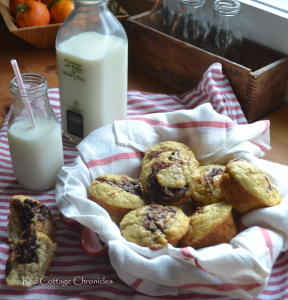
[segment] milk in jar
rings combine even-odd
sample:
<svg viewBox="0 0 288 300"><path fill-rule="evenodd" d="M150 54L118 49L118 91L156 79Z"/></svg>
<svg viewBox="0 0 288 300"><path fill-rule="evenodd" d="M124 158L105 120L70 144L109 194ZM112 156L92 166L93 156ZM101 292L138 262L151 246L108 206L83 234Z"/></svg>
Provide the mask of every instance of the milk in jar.
<svg viewBox="0 0 288 300"><path fill-rule="evenodd" d="M93 130L102 126L110 124L116 119L125 118L127 113L127 54L128 48L127 41L115 36L109 36L100 34L96 32L85 32L75 36L59 44L56 50L58 71L61 112L63 131L75 141L79 142Z"/></svg>
<svg viewBox="0 0 288 300"><path fill-rule="evenodd" d="M128 49L128 39L123 26L108 7L108 0L74 0L74 9L59 28L56 39L56 48L62 124L64 134L73 142L78 143L95 129L112 123L117 119L124 119L127 115Z"/></svg>
<svg viewBox="0 0 288 300"><path fill-rule="evenodd" d="M64 164L62 137L62 132L60 123L50 103L48 95L48 87L46 79L41 74L27 73L21 75L23 82L23 88L16 77L11 80L10 89L13 96L13 101L11 105L7 132L12 166L14 175L21 186L27 190L34 191L45 191L55 186L58 173Z"/></svg>
<svg viewBox="0 0 288 300"><path fill-rule="evenodd" d="M7 131L13 170L15 176L20 184L28 190L37 191L43 191L47 190L55 185L56 178L59 171L64 164L63 157L62 137L61 128L54 120L47 119L40 115L35 115L35 120L37 127L33 129L31 122L28 118L13 124Z"/></svg>

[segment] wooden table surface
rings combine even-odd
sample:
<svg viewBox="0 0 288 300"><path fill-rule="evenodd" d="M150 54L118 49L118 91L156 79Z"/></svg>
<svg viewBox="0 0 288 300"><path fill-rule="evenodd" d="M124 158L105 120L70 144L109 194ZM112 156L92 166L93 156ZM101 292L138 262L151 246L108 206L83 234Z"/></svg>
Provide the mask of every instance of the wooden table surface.
<svg viewBox="0 0 288 300"><path fill-rule="evenodd" d="M8 111L11 101L11 94L9 88L11 80L14 76L10 61L16 58L21 73L37 73L43 75L47 79L49 88L58 88L58 81L55 49L49 49L45 50L39 49L31 45L10 33L5 24L0 24L0 83L0 127ZM264 118L270 120L271 143L272 149L265 155L264 159L274 162L288 165L288 104L285 102L281 108L273 112ZM129 90L135 89L148 92L163 93L178 93L173 88L163 84L130 67L129 70L129 81L128 86Z"/></svg>

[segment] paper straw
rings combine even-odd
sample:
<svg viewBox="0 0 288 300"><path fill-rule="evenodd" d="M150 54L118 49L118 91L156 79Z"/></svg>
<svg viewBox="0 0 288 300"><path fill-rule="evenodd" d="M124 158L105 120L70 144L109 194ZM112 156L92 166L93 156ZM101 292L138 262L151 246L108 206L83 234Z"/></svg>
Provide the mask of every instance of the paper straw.
<svg viewBox="0 0 288 300"><path fill-rule="evenodd" d="M26 95L25 87L23 82L22 79L18 66L17 62L14 58L12 61L11 59L11 64L16 78L19 86L24 94ZM36 128L36 125L31 108L28 100L27 97L23 97L25 105L28 111L31 122L34 128Z"/></svg>

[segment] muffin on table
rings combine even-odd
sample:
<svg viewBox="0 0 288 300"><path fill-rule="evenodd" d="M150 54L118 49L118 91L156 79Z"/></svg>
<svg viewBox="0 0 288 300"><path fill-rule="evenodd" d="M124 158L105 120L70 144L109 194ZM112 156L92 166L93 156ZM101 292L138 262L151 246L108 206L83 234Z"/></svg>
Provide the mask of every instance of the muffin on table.
<svg viewBox="0 0 288 300"><path fill-rule="evenodd" d="M189 218L183 213L181 209L175 206L165 206L157 204L150 204L132 211L125 215L120 224L121 235L128 241L138 244L139 246L148 247L153 250L157 250L163 248L169 243L174 246L177 246L179 241L187 232L189 224Z"/></svg>
<svg viewBox="0 0 288 300"><path fill-rule="evenodd" d="M190 217L189 229L186 234L181 240L182 247L189 246L195 249L200 249L205 247L214 246L223 243L229 243L232 238L238 234L238 229L235 222L233 217L232 210L233 206L225 201L215 203L201 207L198 207L194 213Z"/></svg>
<svg viewBox="0 0 288 300"><path fill-rule="evenodd" d="M219 186L219 181L225 169L225 165L211 164L212 165L200 166L199 169L199 176L193 178L193 182L191 185L192 192L191 193L191 198L193 207L197 208L197 207L219 202L225 201L225 197L223 196Z"/></svg>
<svg viewBox="0 0 288 300"><path fill-rule="evenodd" d="M10 197L10 213L8 216L8 239L11 244L11 248L14 248L19 241L23 232L32 223L36 231L42 232L48 236L49 238L53 239L55 234L56 228L56 222L52 214L51 215L51 210L39 201L27 196L21 195L14 195Z"/></svg>
<svg viewBox="0 0 288 300"><path fill-rule="evenodd" d="M158 157L156 157L144 165L140 175L140 181L143 187L145 193L151 201L152 203L156 203L164 205L174 205L178 206L184 203L191 195L191 189L190 185L194 176L198 176L199 172L198 168L199 164L195 158L183 154L179 155L174 151L165 151Z"/></svg>
<svg viewBox="0 0 288 300"><path fill-rule="evenodd" d="M112 219L115 223L119 223L125 214L132 210L145 205L146 203L144 199L142 198L143 194L143 190L141 185L138 180L135 180L126 175L105 174L105 175L100 176L93 180L88 188L89 195L89 199L95 202L104 208L108 212Z"/></svg>
<svg viewBox="0 0 288 300"><path fill-rule="evenodd" d="M222 193L228 202L230 202L239 213L245 214L255 209L278 205L282 201L282 197L276 186L272 183L265 172L261 170L255 165L243 159L233 159L227 163L224 174L222 176L219 182L219 186Z"/></svg>
<svg viewBox="0 0 288 300"><path fill-rule="evenodd" d="M40 279L44 277L53 259L57 244L44 233L36 230L33 223L30 223L29 225L23 233L18 242L15 246L13 252L9 256L6 263L5 273L7 286L19 286L30 287L38 283Z"/></svg>

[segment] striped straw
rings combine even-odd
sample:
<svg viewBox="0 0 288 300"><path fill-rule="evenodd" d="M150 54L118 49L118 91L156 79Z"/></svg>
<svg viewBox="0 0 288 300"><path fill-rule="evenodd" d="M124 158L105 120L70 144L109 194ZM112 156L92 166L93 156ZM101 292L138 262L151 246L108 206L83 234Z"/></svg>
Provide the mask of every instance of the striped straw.
<svg viewBox="0 0 288 300"><path fill-rule="evenodd" d="M22 79L18 66L17 62L14 58L12 61L11 59L11 64L16 78L19 86L24 94L26 95L25 87L23 82ZM31 108L28 100L27 97L24 97L24 102L27 109L28 110L31 122L34 128L36 128L36 125Z"/></svg>

